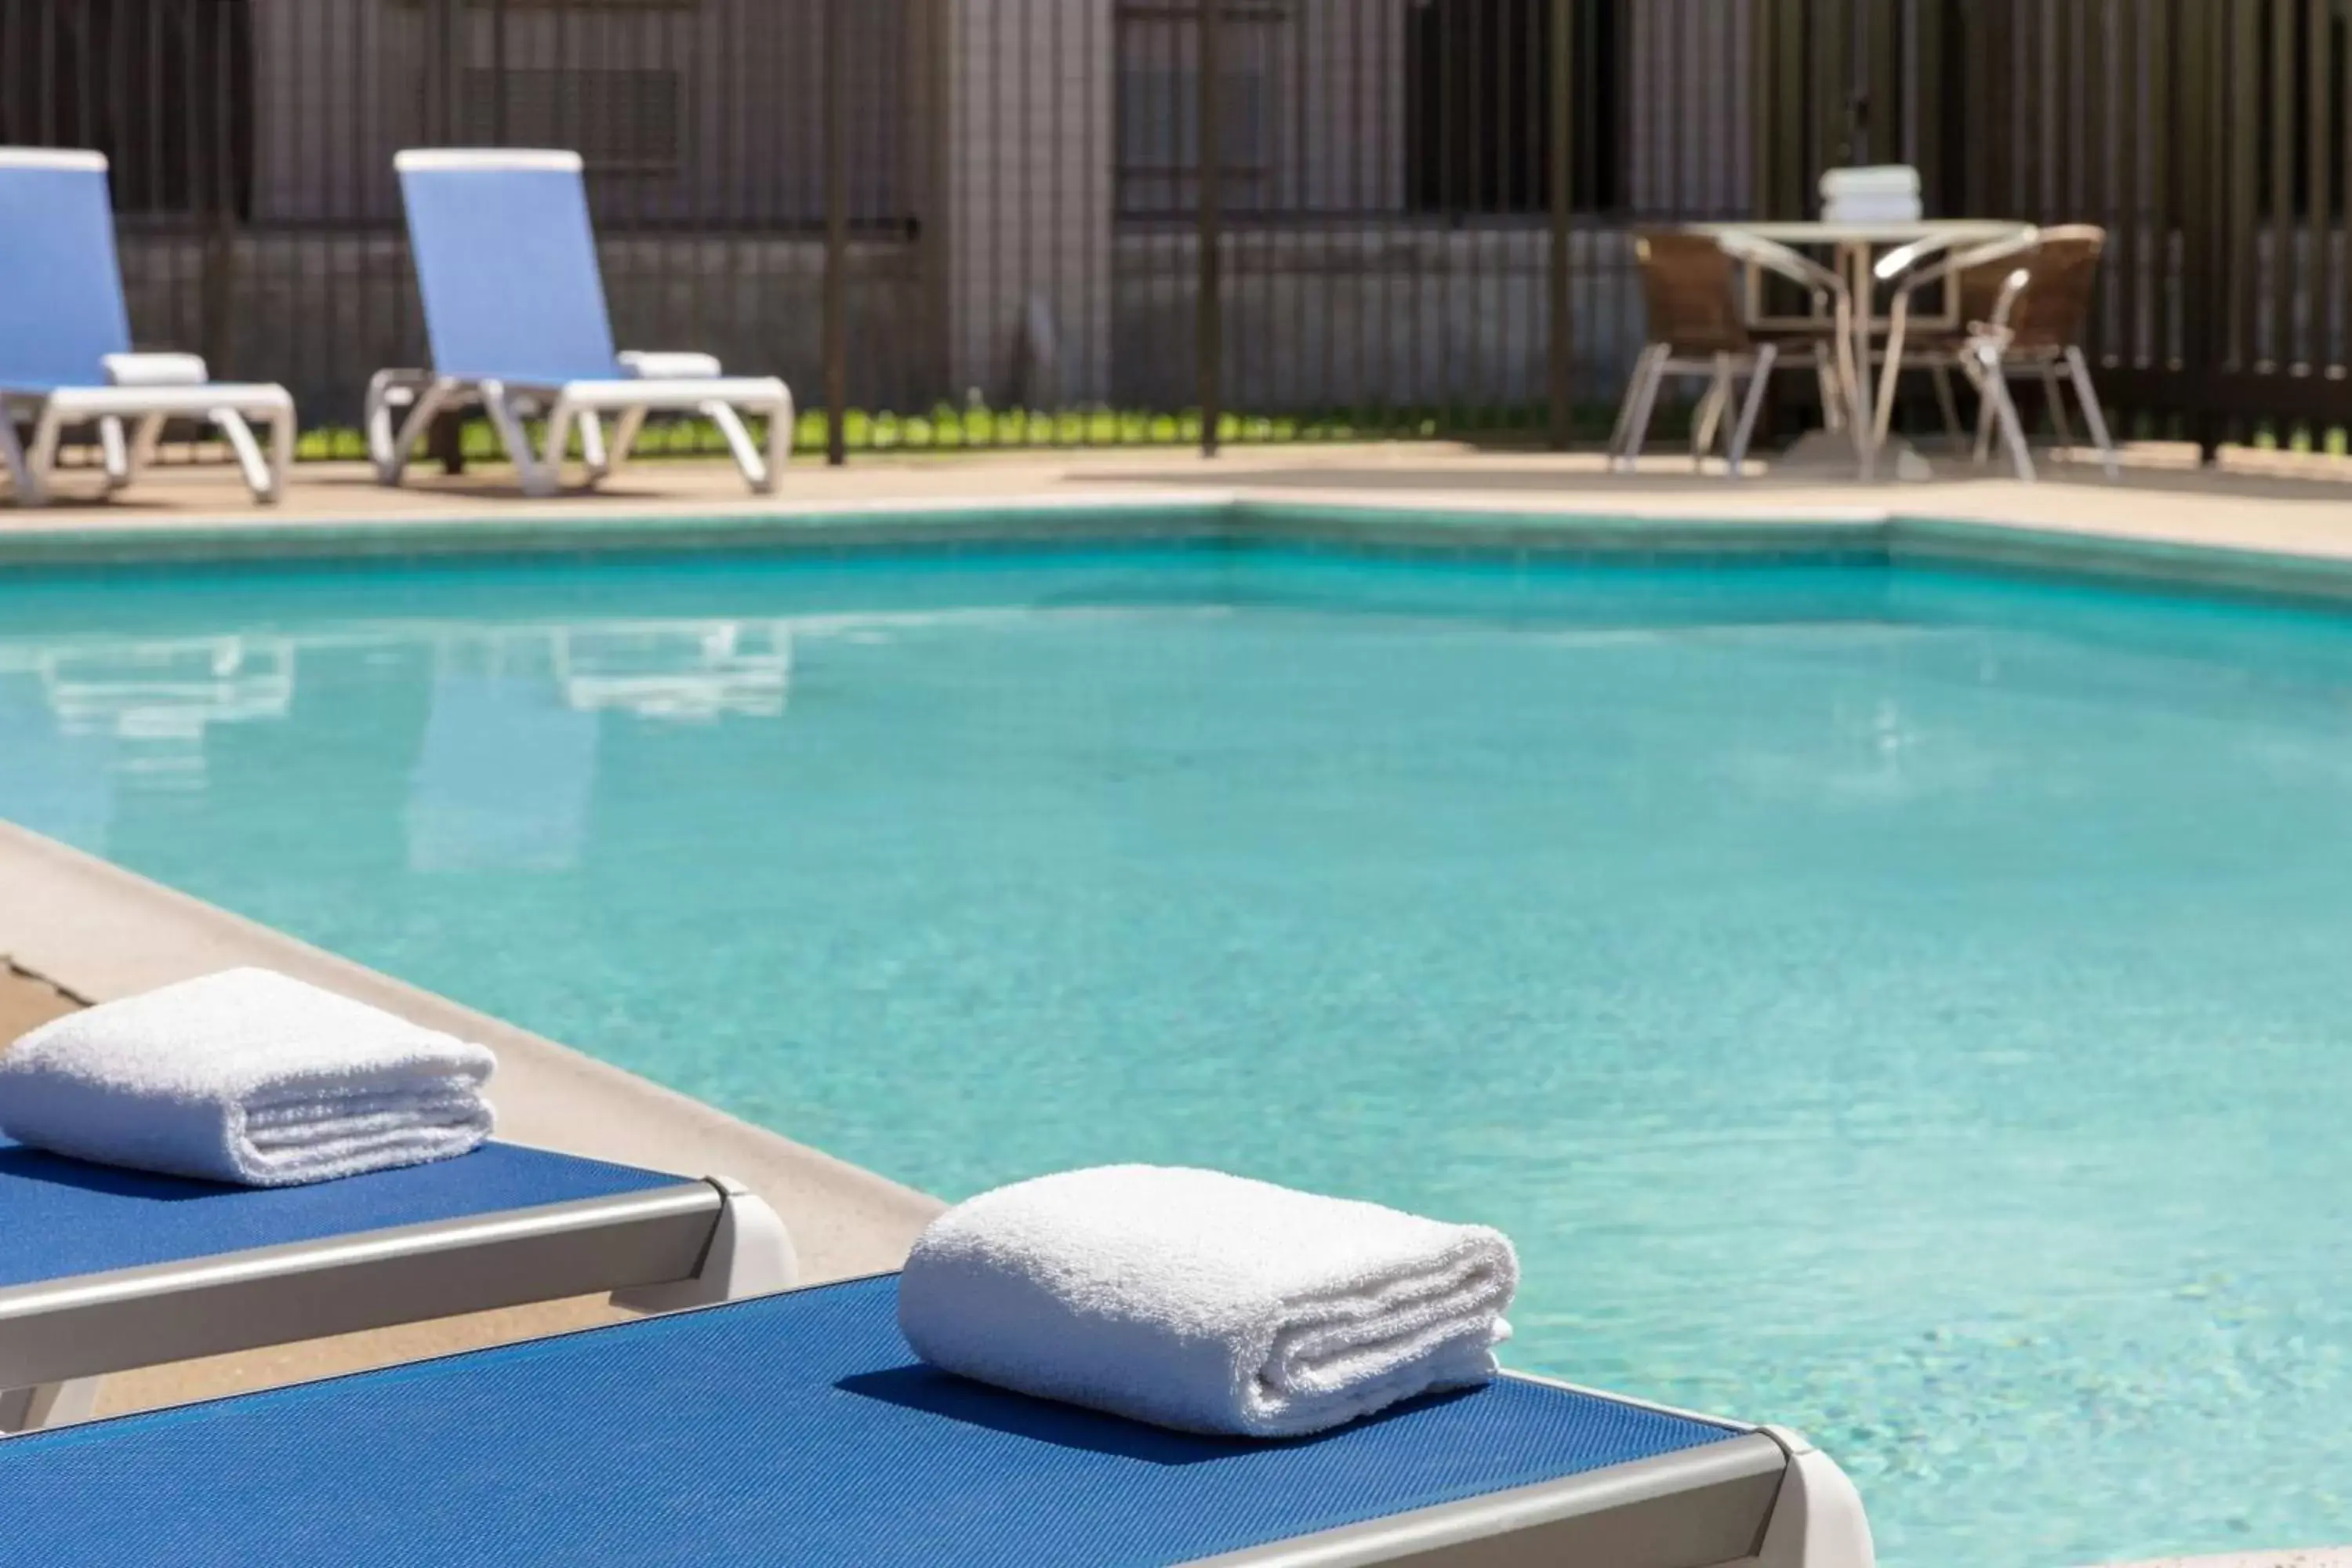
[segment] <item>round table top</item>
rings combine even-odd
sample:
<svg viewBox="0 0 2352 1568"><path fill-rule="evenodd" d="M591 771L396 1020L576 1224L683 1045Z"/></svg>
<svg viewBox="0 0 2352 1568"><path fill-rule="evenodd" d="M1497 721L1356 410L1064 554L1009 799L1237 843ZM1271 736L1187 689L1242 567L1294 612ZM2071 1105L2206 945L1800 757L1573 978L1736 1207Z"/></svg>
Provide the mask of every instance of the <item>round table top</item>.
<svg viewBox="0 0 2352 1568"><path fill-rule="evenodd" d="M1929 237L1994 240L2022 232L2034 226L2021 221L1974 218L1924 218L1910 221L1839 222L1818 220L1771 220L1696 223L1683 226L1688 232L1712 235L1744 234L1786 245L1837 243L1904 245Z"/></svg>

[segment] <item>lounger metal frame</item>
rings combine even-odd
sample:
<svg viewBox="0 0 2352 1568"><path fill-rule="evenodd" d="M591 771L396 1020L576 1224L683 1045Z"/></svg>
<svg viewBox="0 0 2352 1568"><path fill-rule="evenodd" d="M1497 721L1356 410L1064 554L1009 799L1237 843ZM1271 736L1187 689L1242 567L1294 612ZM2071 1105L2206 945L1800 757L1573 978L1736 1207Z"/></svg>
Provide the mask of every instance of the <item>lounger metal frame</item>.
<svg viewBox="0 0 2352 1568"><path fill-rule="evenodd" d="M1459 1562L1485 1568L1553 1568L1563 1563L1643 1564L1647 1568L1874 1568L1874 1548L1859 1493L1839 1467L1801 1435L1780 1426L1737 1428L1719 1443L1193 1561L1187 1568L1354 1568L1360 1564ZM1543 1378L1505 1374L1679 1417L1688 1413Z"/></svg>
<svg viewBox="0 0 2352 1568"><path fill-rule="evenodd" d="M717 425L746 481L757 493L774 493L789 456L796 416L790 391L780 379L746 377L627 379L537 385L442 376L415 369L387 369L372 376L366 395L365 425L370 455L380 483L398 487L418 446L437 416L475 405L484 409L528 496L541 497L558 493L566 447L576 426L588 481L598 484L623 467L649 414L667 411L698 412ZM743 414L764 415L769 422L764 453L743 422ZM526 422L545 416L544 449L533 444ZM605 412L618 415L608 443L600 418Z"/></svg>
<svg viewBox="0 0 2352 1568"><path fill-rule="evenodd" d="M366 393L364 420L371 458L381 483L398 486L420 440L438 416L474 405L484 409L529 496L551 496L560 489L562 465L575 427L591 484L601 481L624 464L648 415L656 412L698 412L718 426L749 486L762 495L775 491L793 444L796 416L790 390L779 377L723 376L716 361L709 360L709 374L632 377L536 384L403 369L383 370L372 378ZM400 151L394 159L397 172L535 169L580 175L583 162L574 153L519 150L430 149ZM764 455L743 422L745 413L768 418ZM704 357L622 353L619 363ZM544 446L533 446L525 421L544 416ZM608 412L618 416L608 444L600 417Z"/></svg>
<svg viewBox="0 0 2352 1568"><path fill-rule="evenodd" d="M0 1435L81 1419L91 1414L99 1378L137 1367L604 1291L619 1305L652 1311L708 1305L791 1288L798 1269L787 1230L770 1206L739 1182L716 1176L611 1195L371 1231L0 1289Z"/></svg>
<svg viewBox="0 0 2352 1568"><path fill-rule="evenodd" d="M296 411L291 395L281 385L198 381L163 384L93 384L47 388L16 387L0 383L0 469L9 477L18 506L39 506L47 501L63 433L71 426L96 424L108 491L127 486L153 459L166 418L202 418L217 427L234 452L247 487L258 501L280 500L295 449ZM87 150L0 147L0 166L107 173L105 155ZM270 445L266 457L250 424L257 420L268 426ZM20 420L33 429L29 446L21 440L16 428ZM204 363L190 356L181 356L201 374ZM119 271L111 286L121 288Z"/></svg>
<svg viewBox="0 0 2352 1568"><path fill-rule="evenodd" d="M1542 1378L1506 1375L1581 1397L1703 1425L1720 1436L1648 1458L1326 1530L1265 1539L1255 1545L1193 1560L1194 1568L1344 1568L1354 1564L1443 1563L1486 1568L1550 1568L1563 1563L1610 1563L1618 1568L1873 1568L1874 1554L1867 1519L1856 1489L1837 1465L1800 1435L1780 1427L1746 1426ZM772 1481L780 1489L803 1484L781 1462ZM920 1464L919 1448L901 1447L907 1464ZM623 1327L590 1331L599 1336L637 1331Z"/></svg>

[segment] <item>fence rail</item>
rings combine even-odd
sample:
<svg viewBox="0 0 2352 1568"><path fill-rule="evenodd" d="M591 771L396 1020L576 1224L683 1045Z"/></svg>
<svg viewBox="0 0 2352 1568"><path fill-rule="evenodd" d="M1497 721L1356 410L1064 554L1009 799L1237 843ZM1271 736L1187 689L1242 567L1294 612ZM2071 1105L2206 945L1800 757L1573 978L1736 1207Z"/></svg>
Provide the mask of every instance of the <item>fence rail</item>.
<svg viewBox="0 0 2352 1568"><path fill-rule="evenodd" d="M1818 172L1843 162L1908 161L1923 170L1932 211L2105 224L2113 237L2093 345L2104 388L2128 429L2214 442L2352 424L2352 48L2346 0L0 0L0 142L99 147L110 156L136 335L204 352L223 374L289 384L314 431L352 425L367 374L425 353L390 160L403 145L564 144L585 156L617 335L785 375L816 413L805 436L832 447L1235 440L1433 433L1568 444L1597 436L1643 331L1630 236L1648 224L1808 212Z"/></svg>

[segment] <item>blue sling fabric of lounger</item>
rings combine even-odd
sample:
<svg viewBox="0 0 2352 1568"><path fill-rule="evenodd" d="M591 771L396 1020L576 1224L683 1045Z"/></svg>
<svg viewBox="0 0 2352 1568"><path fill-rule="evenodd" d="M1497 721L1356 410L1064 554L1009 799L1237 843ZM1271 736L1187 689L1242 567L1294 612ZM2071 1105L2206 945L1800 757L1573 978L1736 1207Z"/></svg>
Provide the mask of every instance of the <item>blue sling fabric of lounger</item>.
<svg viewBox="0 0 2352 1568"><path fill-rule="evenodd" d="M1089 1564L1181 1562L1725 1441L1734 1429L1508 1378L1473 1393L1431 1396L1323 1436L1276 1443L1190 1436L971 1384L917 1363L897 1329L895 1276L777 1296L284 1390L0 1440L0 1490L15 1559L58 1568L100 1563L245 1564L637 1563Z"/></svg>
<svg viewBox="0 0 2352 1568"><path fill-rule="evenodd" d="M387 1227L454 1219L678 1184L687 1178L515 1145L490 1143L459 1158L296 1187L247 1188L83 1163L0 1140L0 1288L214 1256L248 1248L316 1240ZM38 1246L17 1244L23 1237L38 1237Z"/></svg>
<svg viewBox="0 0 2352 1568"><path fill-rule="evenodd" d="M13 163L0 155L0 389L40 393L59 387L105 384L104 355L130 351L131 341L117 265L111 210L104 165L92 159L84 167Z"/></svg>
<svg viewBox="0 0 2352 1568"><path fill-rule="evenodd" d="M612 380L623 374L615 355L584 187L577 167L524 165L405 169L400 175L435 371L446 376L499 379L514 384L557 385L574 381Z"/></svg>

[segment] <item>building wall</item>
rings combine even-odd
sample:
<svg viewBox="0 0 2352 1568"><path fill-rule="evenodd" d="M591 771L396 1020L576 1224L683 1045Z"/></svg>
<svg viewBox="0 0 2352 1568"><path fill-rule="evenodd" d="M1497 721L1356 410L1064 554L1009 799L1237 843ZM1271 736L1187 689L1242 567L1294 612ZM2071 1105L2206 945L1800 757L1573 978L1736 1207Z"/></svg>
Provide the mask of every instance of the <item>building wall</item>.
<svg viewBox="0 0 2352 1568"><path fill-rule="evenodd" d="M422 353L390 159L404 145L488 139L500 128L481 90L505 68L508 141L587 141L618 333L630 343L711 349L742 370L780 370L817 402L824 0L253 0L257 113L252 223L234 243L152 240L139 255L137 315L161 336L207 346L241 374L285 378L322 407L345 408L370 369ZM975 394L989 403L1190 402L1197 259L1183 197L1153 219L1121 216L1121 97L1195 98L1195 29L1167 20L1120 23L1115 0L872 0L846 7L845 94L860 261L853 287L853 397L902 407ZM1308 407L1366 395L1397 403L1530 400L1542 395L1549 236L1536 215L1469 222L1407 212L1407 34L1414 0L1294 0L1224 27L1227 70L1250 75L1265 174L1229 191L1228 395L1235 402ZM1712 0L1627 0L1626 198L1636 213L1737 212L1748 202L1746 10ZM1619 240L1579 237L1579 367L1595 389L1613 380L1639 322ZM662 131L615 132L612 105L632 101ZM567 106L542 94L556 71L593 83ZM667 230L656 245L628 248L646 229Z"/></svg>
<svg viewBox="0 0 2352 1568"><path fill-rule="evenodd" d="M396 222L400 214L391 157L403 146L490 143L577 145L587 155L600 220L746 226L816 224L823 216L823 0L577 0L492 6L468 0L253 0L257 98L255 223ZM908 7L866 5L846 7L845 106L849 119L851 208L863 223L901 218L908 212L911 145ZM505 81L503 116L492 85Z"/></svg>
<svg viewBox="0 0 2352 1568"><path fill-rule="evenodd" d="M1549 396L1550 236L1542 230L1423 226L1381 232L1354 224L1231 237L1224 245L1223 386L1225 405L1240 412L1340 413L1360 408L1536 408ZM1122 237L1118 243L1114 399L1120 406L1181 407L1197 402L1194 329L1198 250L1191 237ZM1570 237L1573 385L1579 400L1605 403L1615 398L1642 341L1642 311L1628 235L1618 229L1583 229Z"/></svg>
<svg viewBox="0 0 2352 1568"><path fill-rule="evenodd" d="M975 393L987 401L1043 405L1105 398L1110 372L1113 58L1112 0L957 0L944 38L944 100L937 201L945 230L940 248L950 395Z"/></svg>
<svg viewBox="0 0 2352 1568"><path fill-rule="evenodd" d="M1754 180L1750 106L1753 100L1752 7L1713 0L1635 0L1630 5L1628 204L1633 213L1737 216L1750 210Z"/></svg>

